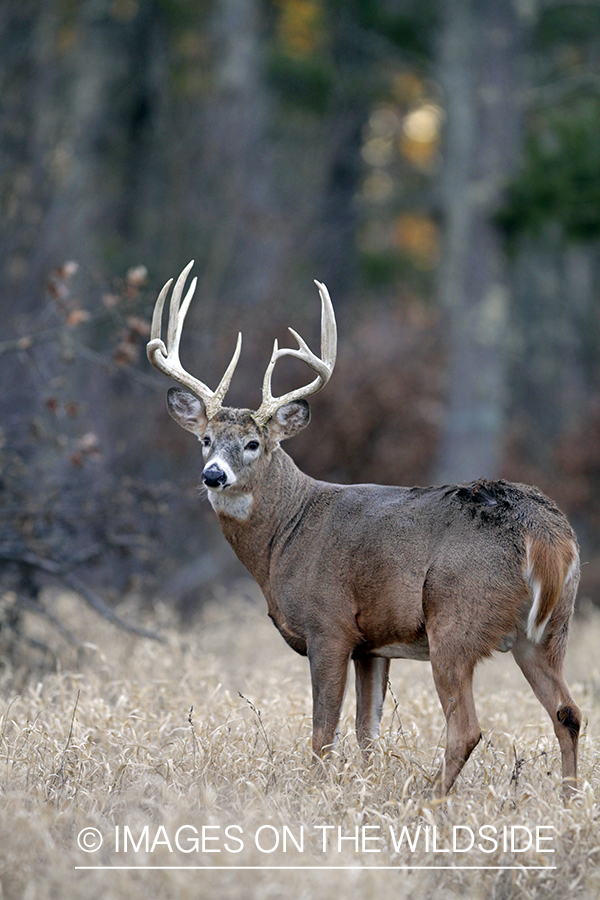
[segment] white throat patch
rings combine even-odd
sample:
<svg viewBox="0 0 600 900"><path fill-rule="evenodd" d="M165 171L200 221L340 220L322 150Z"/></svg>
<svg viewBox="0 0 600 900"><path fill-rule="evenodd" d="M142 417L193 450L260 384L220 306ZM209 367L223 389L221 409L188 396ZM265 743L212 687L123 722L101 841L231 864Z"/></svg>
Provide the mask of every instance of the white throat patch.
<svg viewBox="0 0 600 900"><path fill-rule="evenodd" d="M227 490L218 492L208 490L208 496L209 502L216 513L222 513L240 521L246 521L250 515L253 503L253 497L251 493L237 493L229 494Z"/></svg>

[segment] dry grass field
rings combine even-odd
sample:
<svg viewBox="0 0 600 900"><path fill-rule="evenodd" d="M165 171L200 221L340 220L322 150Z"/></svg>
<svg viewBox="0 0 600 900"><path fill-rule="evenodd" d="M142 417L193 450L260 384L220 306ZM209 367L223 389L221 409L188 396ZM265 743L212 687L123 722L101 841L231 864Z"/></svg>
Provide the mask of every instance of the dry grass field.
<svg viewBox="0 0 600 900"><path fill-rule="evenodd" d="M509 656L482 665L476 680L476 699L484 736L448 799L436 805L425 794L444 743L443 721L427 663L394 661L381 736L369 766L362 765L353 731L353 697L348 692L338 750L321 770L309 766L310 692L307 663L287 648L267 618L264 604L244 582L234 597L220 596L192 629L178 630L165 609L155 612L150 623L165 635L164 645L129 636L93 616L69 595L53 599L83 643L77 650L60 651L55 671L32 676L19 667L0 667L0 896L6 900L202 898L395 898L586 898L598 900L600 888L600 613L590 612L574 624L569 653L569 679L586 721L581 743L581 795L566 809L560 800L558 748L548 720ZM42 625L30 619L31 635Z"/></svg>

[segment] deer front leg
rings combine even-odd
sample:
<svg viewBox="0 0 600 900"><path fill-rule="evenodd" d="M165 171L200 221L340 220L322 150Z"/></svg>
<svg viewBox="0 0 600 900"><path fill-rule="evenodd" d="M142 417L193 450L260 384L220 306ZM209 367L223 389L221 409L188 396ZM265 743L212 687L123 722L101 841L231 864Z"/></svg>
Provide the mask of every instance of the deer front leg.
<svg viewBox="0 0 600 900"><path fill-rule="evenodd" d="M341 645L339 635L318 636L320 637L308 641L308 653L311 677L313 705L313 725L312 748L315 755L320 758L335 742L336 733L346 689L351 648Z"/></svg>
<svg viewBox="0 0 600 900"><path fill-rule="evenodd" d="M356 690L356 731L358 743L361 749L366 752L369 748L371 743L378 737L388 679L390 660L381 657L354 658Z"/></svg>

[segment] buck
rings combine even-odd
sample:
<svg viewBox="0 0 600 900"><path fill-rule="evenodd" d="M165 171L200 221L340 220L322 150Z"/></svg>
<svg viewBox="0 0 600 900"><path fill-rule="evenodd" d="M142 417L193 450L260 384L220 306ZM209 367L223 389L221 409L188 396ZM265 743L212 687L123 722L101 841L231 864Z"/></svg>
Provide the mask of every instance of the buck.
<svg viewBox="0 0 600 900"><path fill-rule="evenodd" d="M447 726L445 755L432 787L439 796L449 790L482 735L473 699L473 674L476 664L496 650L511 652L537 697L550 716L560 746L564 793L576 790L577 747L581 716L563 676L563 664L579 576L578 546L573 530L557 506L534 487L497 480L423 488L327 484L303 474L279 444L307 426L311 415L306 398L324 387L334 370L337 337L334 311L325 285L316 282L322 303L320 358L292 328L299 349L274 349L264 377L261 407L255 411L222 406L241 351L241 333L230 364L215 392L184 370L179 359L179 345L185 316L196 287L196 278L181 302L191 263L180 274L172 293L166 345L160 337L163 307L172 282L167 282L157 299L147 351L151 363L189 390L169 389L168 410L177 423L200 439L204 460L202 479L225 536L263 591L270 617L289 646L309 659L313 704L313 752L319 756L334 743L351 661L355 671L357 740L365 752L378 735L391 658L429 660ZM276 362L285 355L305 362L317 375L308 385L274 398L270 382Z"/></svg>

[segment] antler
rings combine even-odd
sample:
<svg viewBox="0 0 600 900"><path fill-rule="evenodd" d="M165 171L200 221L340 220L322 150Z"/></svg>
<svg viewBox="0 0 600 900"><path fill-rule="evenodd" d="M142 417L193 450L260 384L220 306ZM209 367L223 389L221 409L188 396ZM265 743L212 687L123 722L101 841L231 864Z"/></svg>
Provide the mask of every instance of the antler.
<svg viewBox="0 0 600 900"><path fill-rule="evenodd" d="M337 331L333 306L328 291L324 284L315 281L320 293L322 310L321 317L321 359L314 354L303 339L292 328L288 329L297 341L300 349L285 348L280 350L275 339L272 356L264 376L262 392L262 402L260 408L252 415L258 425L263 426L281 406L298 399L307 397L322 389L330 378L335 364L337 348ZM290 392L278 398L273 397L271 390L272 373L278 359L284 356L292 356L304 362L317 373L317 377L310 384Z"/></svg>
<svg viewBox="0 0 600 900"><path fill-rule="evenodd" d="M203 383L192 376L183 369L179 359L179 346L185 317L196 288L197 278L193 280L182 304L181 299L187 277L194 263L193 259L181 273L177 280L171 297L166 346L161 337L162 312L172 279L167 282L159 294L152 317L151 338L147 345L147 355L150 362L158 369L189 389L204 402L208 419L212 418L222 406L224 397L228 389L241 352L242 335L239 333L233 357L217 389L213 392Z"/></svg>

